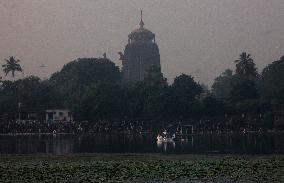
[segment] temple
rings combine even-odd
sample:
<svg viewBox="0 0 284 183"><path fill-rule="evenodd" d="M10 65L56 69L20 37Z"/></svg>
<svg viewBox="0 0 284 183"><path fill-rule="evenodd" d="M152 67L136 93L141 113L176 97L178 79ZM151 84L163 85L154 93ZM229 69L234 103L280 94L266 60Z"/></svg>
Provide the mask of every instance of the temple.
<svg viewBox="0 0 284 183"><path fill-rule="evenodd" d="M125 48L124 53L119 53L121 57L123 68L122 67L123 75L123 80L126 82L139 81L143 81L145 76L146 71L153 66L160 68L160 58L159 49L155 39L155 34L150 31L144 27L143 15L141 10L141 18L139 28L131 32L128 36L128 43Z"/></svg>

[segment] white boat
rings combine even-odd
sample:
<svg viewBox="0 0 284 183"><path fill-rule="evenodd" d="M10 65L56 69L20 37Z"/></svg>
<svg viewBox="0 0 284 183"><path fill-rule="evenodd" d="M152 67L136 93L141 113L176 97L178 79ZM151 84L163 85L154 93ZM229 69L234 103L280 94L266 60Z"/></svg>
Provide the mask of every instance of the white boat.
<svg viewBox="0 0 284 183"><path fill-rule="evenodd" d="M157 137L157 142L174 142L174 138L162 138L164 137L161 138Z"/></svg>
<svg viewBox="0 0 284 183"><path fill-rule="evenodd" d="M172 135L172 137L167 137L167 133L166 130L163 132L164 136L162 136L158 134L157 138L157 142L167 142L165 143L170 142L174 142L175 136L175 134Z"/></svg>

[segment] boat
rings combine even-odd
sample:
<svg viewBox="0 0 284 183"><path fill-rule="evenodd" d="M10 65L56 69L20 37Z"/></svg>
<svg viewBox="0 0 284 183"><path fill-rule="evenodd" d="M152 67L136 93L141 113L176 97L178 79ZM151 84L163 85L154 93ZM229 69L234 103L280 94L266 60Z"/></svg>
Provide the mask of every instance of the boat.
<svg viewBox="0 0 284 183"><path fill-rule="evenodd" d="M168 137L168 134L166 130L163 132L163 136L162 137L159 133L157 137L157 142L160 143L165 142L166 143L170 142L174 142L175 136L175 134L174 134L170 137Z"/></svg>

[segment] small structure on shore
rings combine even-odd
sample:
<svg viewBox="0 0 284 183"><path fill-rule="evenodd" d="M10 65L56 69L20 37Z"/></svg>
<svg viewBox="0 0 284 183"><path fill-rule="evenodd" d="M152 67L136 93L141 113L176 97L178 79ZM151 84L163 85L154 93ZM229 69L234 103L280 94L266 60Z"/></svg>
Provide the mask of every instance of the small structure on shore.
<svg viewBox="0 0 284 183"><path fill-rule="evenodd" d="M48 109L50 110L46 110L46 122L56 122L60 121L65 122L69 122L73 121L73 117L71 111L67 109Z"/></svg>

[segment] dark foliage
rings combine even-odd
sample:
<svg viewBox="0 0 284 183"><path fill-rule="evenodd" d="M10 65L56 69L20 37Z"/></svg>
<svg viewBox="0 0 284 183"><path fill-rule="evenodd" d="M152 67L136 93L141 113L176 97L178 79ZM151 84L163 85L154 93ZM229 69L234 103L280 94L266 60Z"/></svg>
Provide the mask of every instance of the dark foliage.
<svg viewBox="0 0 284 183"><path fill-rule="evenodd" d="M193 77L189 75L183 74L175 78L173 84L169 85L161 73L160 68L152 67L145 74L145 78L144 82L125 83L121 82L121 73L118 67L114 63L107 59L103 58L88 58L78 59L65 65L61 71L53 74L49 80L41 80L37 77L31 76L24 79L13 81L1 81L0 94L0 115L8 114L10 118L15 118L15 114L19 111L19 104L21 104L21 108L34 109L63 108L71 109L74 115L76 120L86 120L90 121L105 120L113 121L134 120L147 120L160 121L183 120L193 120L197 121L205 117L216 117L223 118L229 115L238 116L249 115L261 115L262 123L265 128L272 128L273 112L276 106L282 106L284 101L283 95L284 89L284 57L268 65L259 76L253 60L250 55L244 52L236 62L236 71L234 74L232 70L227 70L215 79L211 92L195 81ZM235 118L231 117L229 126L238 129L241 125L238 117Z"/></svg>
<svg viewBox="0 0 284 183"><path fill-rule="evenodd" d="M263 69L261 79L261 97L264 99L268 100L272 100L276 103L283 103L284 101L284 56L279 60L274 62Z"/></svg>

